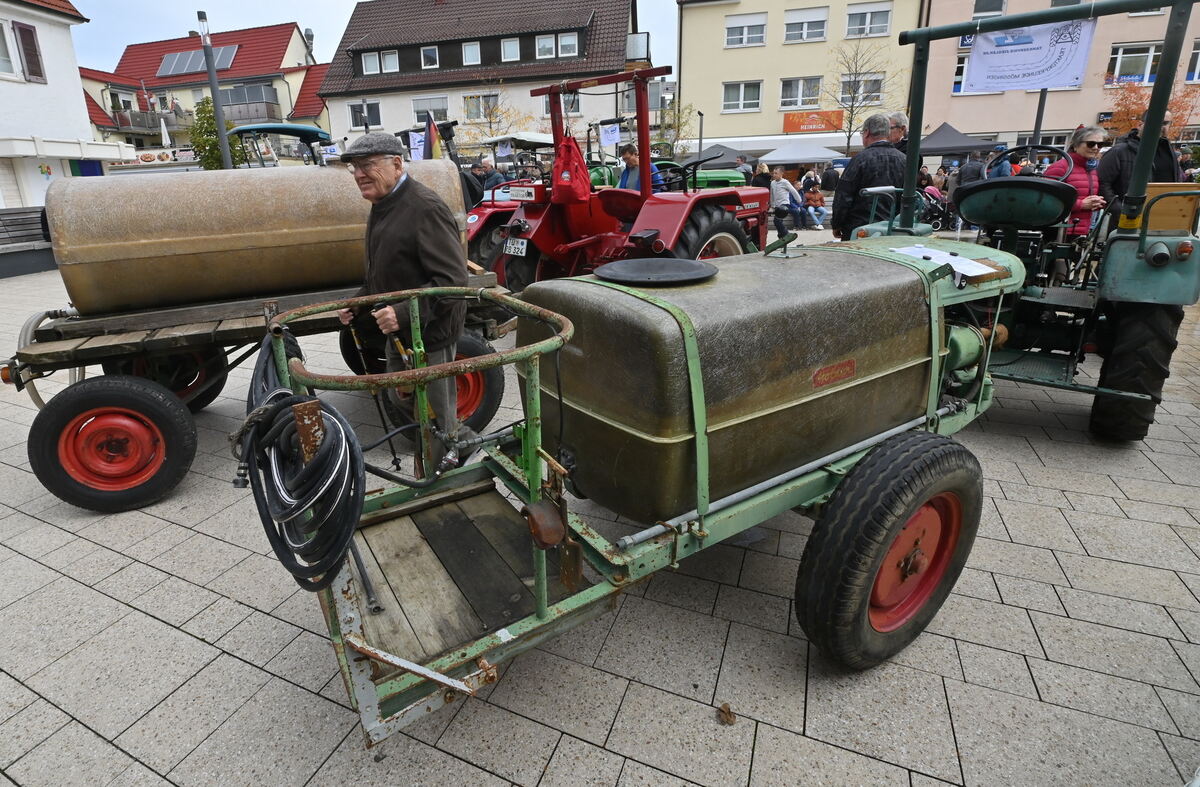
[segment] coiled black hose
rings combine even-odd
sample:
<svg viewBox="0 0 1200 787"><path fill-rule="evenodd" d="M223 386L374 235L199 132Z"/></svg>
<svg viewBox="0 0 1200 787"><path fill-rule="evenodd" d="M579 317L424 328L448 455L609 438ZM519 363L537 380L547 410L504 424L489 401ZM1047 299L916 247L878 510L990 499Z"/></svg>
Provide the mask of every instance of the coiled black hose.
<svg viewBox="0 0 1200 787"><path fill-rule="evenodd" d="M316 592L330 586L345 559L362 512L365 487L364 461L361 447L350 424L332 406L320 401L325 435L315 455L307 464L303 460L291 406L320 399L309 395L297 395L281 385L276 371L270 337L264 339L254 370L247 399L247 418L240 437L240 458L248 467L249 481L257 509L273 551L301 588ZM299 357L299 346L289 334L284 335L288 357Z"/></svg>

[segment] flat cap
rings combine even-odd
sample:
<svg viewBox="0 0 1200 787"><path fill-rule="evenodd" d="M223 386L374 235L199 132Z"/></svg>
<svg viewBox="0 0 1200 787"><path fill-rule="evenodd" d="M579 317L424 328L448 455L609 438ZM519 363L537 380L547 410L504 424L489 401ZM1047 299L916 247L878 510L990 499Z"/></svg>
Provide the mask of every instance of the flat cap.
<svg viewBox="0 0 1200 787"><path fill-rule="evenodd" d="M349 161L353 158L384 154L389 155L403 155L405 149L399 138L390 133L380 132L370 132L354 140L340 156L342 161Z"/></svg>

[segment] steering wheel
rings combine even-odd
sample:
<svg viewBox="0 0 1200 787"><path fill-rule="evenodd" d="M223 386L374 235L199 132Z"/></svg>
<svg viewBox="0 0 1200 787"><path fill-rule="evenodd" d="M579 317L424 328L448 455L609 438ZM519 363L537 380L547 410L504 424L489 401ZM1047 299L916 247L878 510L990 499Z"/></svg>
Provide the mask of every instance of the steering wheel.
<svg viewBox="0 0 1200 787"><path fill-rule="evenodd" d="M1074 165L1072 158L1063 149L1039 145L1023 145L1001 151L997 151L984 162L984 179L989 178L988 173L994 163L1002 159L1007 158L1018 152L1025 152L1042 151L1052 153L1058 158L1064 158L1067 163L1066 170L1062 175L1051 180L1065 181L1073 171Z"/></svg>
<svg viewBox="0 0 1200 787"><path fill-rule="evenodd" d="M697 171L702 164L722 158L720 153L709 157L691 162L685 165L668 168L660 173L663 177L663 187L670 191L677 183L683 185L686 189L686 185L691 178L691 173Z"/></svg>

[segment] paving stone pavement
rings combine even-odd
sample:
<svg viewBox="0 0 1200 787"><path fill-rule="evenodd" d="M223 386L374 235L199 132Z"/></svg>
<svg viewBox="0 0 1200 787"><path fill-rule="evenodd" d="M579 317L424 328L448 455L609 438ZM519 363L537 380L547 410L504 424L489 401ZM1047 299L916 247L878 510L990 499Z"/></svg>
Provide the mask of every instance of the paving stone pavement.
<svg viewBox="0 0 1200 787"><path fill-rule="evenodd" d="M928 631L892 662L858 675L831 668L802 636L791 607L792 580L812 522L792 513L699 555L626 595L617 610L518 659L482 697L450 706L369 752L347 700L314 598L296 588L271 554L245 490L234 489L224 437L239 421L248 370L236 370L223 396L197 417L201 453L177 493L145 510L107 516L75 509L46 493L30 473L25 440L36 410L27 396L0 385L0 775L19 784L339 784L704 785L884 784L1179 785L1200 766L1200 309L1189 309L1158 418L1146 441L1120 446L1099 444L1086 433L1089 396L1001 383L995 408L959 437L982 461L987 497L977 545L955 592ZM9 307L0 318L0 346L8 353L27 314L66 303L54 272L2 280ZM582 500L577 510L610 538L633 531L633 524ZM370 404L359 396L330 397L364 433L378 434ZM337 346L326 337L303 341L311 367L341 369ZM715 707L727 701L739 718L731 727L717 724ZM499 418L518 417L515 386L510 384ZM47 394L62 388L62 372L41 386Z"/></svg>

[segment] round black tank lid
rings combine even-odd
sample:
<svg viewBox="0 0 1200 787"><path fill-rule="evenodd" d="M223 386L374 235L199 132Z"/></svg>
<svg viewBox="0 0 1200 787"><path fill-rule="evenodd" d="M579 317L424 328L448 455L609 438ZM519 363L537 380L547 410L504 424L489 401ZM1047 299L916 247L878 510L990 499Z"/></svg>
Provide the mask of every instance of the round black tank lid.
<svg viewBox="0 0 1200 787"><path fill-rule="evenodd" d="M649 286L672 286L700 282L710 279L718 273L718 267L705 261L668 258L633 258L614 261L600 266L594 270L594 274L602 280L623 284Z"/></svg>

